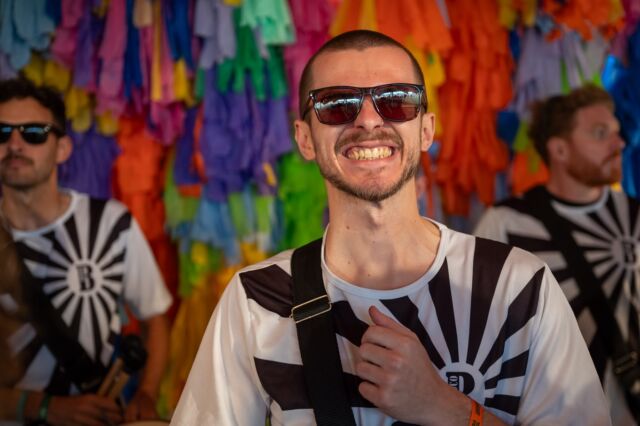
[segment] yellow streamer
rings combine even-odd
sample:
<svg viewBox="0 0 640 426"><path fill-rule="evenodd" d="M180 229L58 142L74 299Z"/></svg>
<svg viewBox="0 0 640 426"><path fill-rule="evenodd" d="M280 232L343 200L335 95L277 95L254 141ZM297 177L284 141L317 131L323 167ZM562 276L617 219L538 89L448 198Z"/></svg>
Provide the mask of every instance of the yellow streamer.
<svg viewBox="0 0 640 426"><path fill-rule="evenodd" d="M153 5L154 18L153 21L153 46L152 53L151 76L151 100L157 102L162 101L162 81L161 70L162 38L162 26L161 3L160 1L156 1Z"/></svg>
<svg viewBox="0 0 640 426"><path fill-rule="evenodd" d="M98 132L102 134L107 136L111 136L115 135L118 131L119 127L118 118L113 115L111 111L106 111L101 114L96 116L96 120L97 128Z"/></svg>
<svg viewBox="0 0 640 426"><path fill-rule="evenodd" d="M66 94L65 99L65 105L67 116L71 122L72 129L77 132L84 132L88 130L92 122L92 106L88 94L82 89L72 85Z"/></svg>
<svg viewBox="0 0 640 426"><path fill-rule="evenodd" d="M42 85L44 80L44 67L45 63L41 56L36 54L32 54L30 62L21 70L24 76L38 86Z"/></svg>
<svg viewBox="0 0 640 426"><path fill-rule="evenodd" d="M50 86L56 89L60 92L66 92L70 85L71 79L71 75L70 71L52 60L46 61L44 66L43 81L45 85Z"/></svg>
<svg viewBox="0 0 640 426"><path fill-rule="evenodd" d="M375 0L363 0L360 18L359 21L359 28L368 30L377 31L377 18L376 11Z"/></svg>

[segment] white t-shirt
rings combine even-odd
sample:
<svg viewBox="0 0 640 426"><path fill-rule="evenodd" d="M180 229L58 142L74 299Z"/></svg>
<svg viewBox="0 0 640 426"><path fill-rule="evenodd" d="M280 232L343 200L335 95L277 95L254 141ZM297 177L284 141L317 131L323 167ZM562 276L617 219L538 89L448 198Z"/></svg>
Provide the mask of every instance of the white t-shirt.
<svg viewBox="0 0 640 426"><path fill-rule="evenodd" d="M583 251L586 261L591 265L594 274L601 284L622 334L630 346L640 349L640 208L639 202L628 197L623 193L605 188L600 198L592 203L580 205L570 204L551 197L551 205L560 216L569 221L570 231L576 243ZM509 199L495 207L488 209L478 223L474 234L515 245L531 252L547 263L571 305L599 375L610 406L613 424L623 426L636 424L628 408L623 390L613 372L612 364L601 335L609 332L596 322L575 280L575 270L570 266L556 245L556 236L550 235L546 227L526 210L532 207L523 205L516 199Z"/></svg>
<svg viewBox="0 0 640 426"><path fill-rule="evenodd" d="M90 198L70 190L71 202L66 212L51 224L33 231L12 231L18 250L29 270L73 334L92 359L101 361L103 365L108 365L113 353L115 340L121 331L123 308L125 304L137 318L143 320L165 312L170 305L171 299L149 246L135 220L122 204L114 200L104 201ZM9 337L9 347L13 354L29 361L25 374L15 387L27 390L45 390L50 386L58 366L54 356L30 323L25 323ZM0 308L11 314L16 308L16 303L9 294L0 294ZM76 393L75 386L71 385L68 392ZM56 386L67 387L64 383Z"/></svg>
<svg viewBox="0 0 640 426"><path fill-rule="evenodd" d="M396 420L376 409L358 393L354 365L355 352L363 334L371 323L367 309L373 305L412 329L421 340L442 379L477 401L506 422L520 424L609 425L607 408L597 375L568 304L547 267L539 259L519 249L456 232L438 223L441 240L435 260L423 277L404 287L387 291L362 288L339 279L322 263L325 286L331 301L343 371L354 416L358 425L392 425ZM172 421L176 425L260 425L269 416L273 425L314 425L314 419L304 387L300 354L295 324L289 317L292 303L291 251L286 251L268 260L244 269L234 276L212 316Z"/></svg>

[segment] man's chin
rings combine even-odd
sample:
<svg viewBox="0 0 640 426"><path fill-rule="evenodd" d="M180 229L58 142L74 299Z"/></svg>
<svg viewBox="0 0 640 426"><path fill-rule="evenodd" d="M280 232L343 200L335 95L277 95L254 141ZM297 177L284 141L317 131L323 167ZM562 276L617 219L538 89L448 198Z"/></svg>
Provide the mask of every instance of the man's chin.
<svg viewBox="0 0 640 426"><path fill-rule="evenodd" d="M8 179L0 178L0 183L2 187L9 188L16 191L22 191L29 190L35 186L34 182L15 179Z"/></svg>
<svg viewBox="0 0 640 426"><path fill-rule="evenodd" d="M334 182L331 183L340 191L357 199L374 203L379 203L395 195L404 185L406 181L398 182L390 186L384 186L372 184L370 185L362 184L364 185L350 185L343 182Z"/></svg>
<svg viewBox="0 0 640 426"><path fill-rule="evenodd" d="M623 174L621 168L615 168L610 171L606 177L606 184L612 185L621 182Z"/></svg>
<svg viewBox="0 0 640 426"><path fill-rule="evenodd" d="M595 188L596 187L610 186L621 182L621 174L617 174L613 175L603 176L599 179L595 179L585 182L590 186Z"/></svg>

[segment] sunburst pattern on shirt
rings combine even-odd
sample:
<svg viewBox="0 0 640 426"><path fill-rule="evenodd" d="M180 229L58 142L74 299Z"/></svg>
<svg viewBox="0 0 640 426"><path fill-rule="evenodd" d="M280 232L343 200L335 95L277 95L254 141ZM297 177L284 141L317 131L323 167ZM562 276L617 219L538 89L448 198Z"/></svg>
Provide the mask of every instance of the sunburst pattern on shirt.
<svg viewBox="0 0 640 426"><path fill-rule="evenodd" d="M586 207L567 206L554 201L557 212L570 222L572 234L601 285L609 306L614 314L624 338L634 347L639 347L640 325L639 326L640 298L638 294L640 282L639 246L640 234L639 205L622 194L610 193L602 208L586 213L580 211ZM581 293L579 287L574 278L574 271L565 261L557 262L561 256L553 238L546 235L532 235L529 229L509 229L507 234L509 243L533 252L549 263L553 273L563 289L580 324L598 372L602 376L607 360L607 356L600 340L597 336L605 331L598 328L589 309L589 302ZM585 324L592 324L592 330L585 329Z"/></svg>
<svg viewBox="0 0 640 426"><path fill-rule="evenodd" d="M63 224L33 240L29 239L17 243L18 249L35 279L49 299L57 312L91 357L107 363L112 352L115 335L119 332L114 316L118 315L118 304L121 296L126 246L121 238L123 233L130 228L131 218L129 212L122 212L112 226L107 226L102 222L103 214L107 205L105 201L91 200L89 207L89 218L86 224L72 214Z"/></svg>
<svg viewBox="0 0 640 426"><path fill-rule="evenodd" d="M452 295L454 283L463 281L461 270L452 270L446 259L428 285L430 300L420 302L420 307L409 297L379 300L395 319L415 333L427 351L430 360L446 381L463 393L480 397L483 405L503 412L508 418L515 418L519 408L522 381L527 372L529 349L517 335L525 332L537 310L544 269L541 267L531 275L516 297L511 300L500 327L489 324L492 306L500 303L506 282L500 279L513 247L477 237L474 244L472 277L467 277L472 283L472 296L466 302L454 304ZM261 384L282 410L310 409L311 405L306 393L301 365L254 357L254 361ZM291 276L275 264L264 268L241 272L240 279L248 299L252 300L267 311L288 319L291 309ZM359 318L348 301L333 301L331 311L338 340L354 348L359 346L369 325ZM353 374L342 371L345 388L352 407L374 407L371 403L362 397L357 388L362 380ZM456 311L469 311L470 321L462 324L456 322ZM433 319L421 318L420 308L423 316L434 315ZM445 342L437 346L436 340Z"/></svg>

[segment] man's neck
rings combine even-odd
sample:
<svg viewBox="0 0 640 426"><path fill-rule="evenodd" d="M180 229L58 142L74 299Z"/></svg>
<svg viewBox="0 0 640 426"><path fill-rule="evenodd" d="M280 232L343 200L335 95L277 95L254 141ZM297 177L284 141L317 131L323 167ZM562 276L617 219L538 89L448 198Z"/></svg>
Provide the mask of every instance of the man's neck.
<svg viewBox="0 0 640 426"><path fill-rule="evenodd" d="M330 214L330 224L325 245L325 259L331 271L345 281L362 287L376 289L392 289L402 287L415 281L426 273L435 258L440 240L440 232L436 225L422 218L419 214L414 190L403 191L380 203L372 203L354 199L333 202L329 196Z"/></svg>
<svg viewBox="0 0 640 426"><path fill-rule="evenodd" d="M3 186L3 195L0 205L0 211L13 229L23 231L30 231L35 230L50 224L60 217L66 210L70 203L71 197L66 193L59 191L57 187L51 187L42 185L28 190L18 190Z"/></svg>
<svg viewBox="0 0 640 426"><path fill-rule="evenodd" d="M556 177L552 174L546 185L547 190L554 196L558 198L572 203L581 204L585 204L594 202L599 199L604 188L603 186L589 186L572 178L567 176L563 177Z"/></svg>

